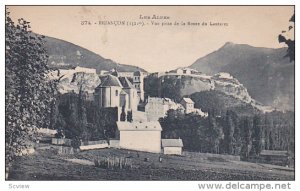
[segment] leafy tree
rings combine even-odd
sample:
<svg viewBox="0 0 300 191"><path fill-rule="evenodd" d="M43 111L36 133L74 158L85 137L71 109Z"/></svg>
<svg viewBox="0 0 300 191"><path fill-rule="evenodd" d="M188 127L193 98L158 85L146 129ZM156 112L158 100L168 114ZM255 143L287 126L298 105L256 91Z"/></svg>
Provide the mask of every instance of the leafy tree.
<svg viewBox="0 0 300 191"><path fill-rule="evenodd" d="M51 104L55 99L56 89L55 81L50 81L47 76L49 69L47 66L48 57L44 48L44 44L43 37L35 34L31 31L29 23L22 18L18 19L18 23L14 23L10 17L8 10L6 10L5 31L5 123L6 127L5 131L6 159L6 165L9 167L17 154L18 156L22 150L27 147L29 142L34 140L37 128L44 127L49 127L50 122Z"/></svg>

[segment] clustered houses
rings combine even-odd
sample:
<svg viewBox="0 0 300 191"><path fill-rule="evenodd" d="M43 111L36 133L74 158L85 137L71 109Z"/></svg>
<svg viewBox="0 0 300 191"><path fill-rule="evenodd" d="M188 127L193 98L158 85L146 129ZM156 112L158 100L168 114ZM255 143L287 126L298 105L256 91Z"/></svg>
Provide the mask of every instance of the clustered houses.
<svg viewBox="0 0 300 191"><path fill-rule="evenodd" d="M168 110L172 109L184 111L184 107L180 104L176 103L170 99L164 98L148 97L146 106L145 107L146 112L137 111L137 107L139 103L144 101L144 73L139 71L129 74L128 72L124 73L116 71L115 69L109 72L105 71L101 71L101 84L95 89L94 98L99 107L118 107L119 119L117 122L116 140L111 140L110 143L113 147L157 153L162 153L162 146L161 133L162 129L158 119L162 117L166 116ZM121 121L120 118L121 109L123 108L127 111L133 111L133 118L136 118L135 115L140 115L142 112L147 118L138 118L140 120L126 121ZM170 144L165 148L165 154L181 154L181 149L180 144ZM178 142L176 141L171 141L171 143ZM182 146L182 140L180 140Z"/></svg>
<svg viewBox="0 0 300 191"><path fill-rule="evenodd" d="M201 116L206 117L208 114L201 111L201 109L194 108L194 102L189 98L183 98L180 104L175 102L168 98L148 97L147 102L145 106L145 111L147 118L148 121L156 121L166 116L168 111L172 109L177 110L181 112L186 114L193 113Z"/></svg>
<svg viewBox="0 0 300 191"><path fill-rule="evenodd" d="M180 75L184 74L188 75L192 74L196 74L199 73L197 70L189 68L177 68L179 69L169 71L169 73L175 73Z"/></svg>
<svg viewBox="0 0 300 191"><path fill-rule="evenodd" d="M145 110L148 122L149 121L156 121L160 118L162 118L166 116L169 109L179 110L183 111L184 109L182 105L175 102L168 98L150 97L147 98L147 103L145 106Z"/></svg>
<svg viewBox="0 0 300 191"><path fill-rule="evenodd" d="M143 88L144 76L142 72L134 72L133 75L132 82L127 78L130 78L128 72L124 77L122 73L115 70L110 72L102 75L100 84L95 90L94 96L95 100L99 107L118 107L118 113L119 119L117 122L117 128L116 137L115 137L118 141L112 139L113 147L149 152L160 153L161 151L161 133L162 129L158 121L147 121L147 119L140 118L139 117L140 121L135 121L130 122L126 121L121 121L120 118L121 110L125 108L125 111L132 111L134 116L138 113L137 109L139 102L144 101L144 92Z"/></svg>
<svg viewBox="0 0 300 191"><path fill-rule="evenodd" d="M189 98L184 98L180 103L176 103L168 98L148 97L146 101L144 99L144 78L147 74L141 71L131 72L119 72L115 69L110 71L100 71L100 81L94 91L92 100L100 107L118 107L118 116L116 138L118 140L111 140L109 145L115 147L140 151L169 154L174 154L181 155L183 144L181 139L161 139L161 133L162 129L158 119L166 116L167 112L171 109L180 111L185 114L194 113L203 116L207 115L199 109L194 108L194 102ZM59 70L57 76L67 75L82 72L96 74L96 70L82 67L77 67L71 71L65 70ZM120 115L123 109L126 113L131 110L133 117L132 121L121 121ZM195 72L194 70L183 68L176 71L177 73L190 74ZM145 112L138 111L138 104L145 101L146 103L145 108Z"/></svg>

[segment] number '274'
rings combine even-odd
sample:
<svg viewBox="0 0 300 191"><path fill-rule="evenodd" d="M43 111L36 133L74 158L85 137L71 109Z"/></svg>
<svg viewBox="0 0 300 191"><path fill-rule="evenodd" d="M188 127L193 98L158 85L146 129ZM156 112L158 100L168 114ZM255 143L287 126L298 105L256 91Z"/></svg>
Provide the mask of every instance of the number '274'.
<svg viewBox="0 0 300 191"><path fill-rule="evenodd" d="M81 21L81 25L91 25L91 22L89 21Z"/></svg>

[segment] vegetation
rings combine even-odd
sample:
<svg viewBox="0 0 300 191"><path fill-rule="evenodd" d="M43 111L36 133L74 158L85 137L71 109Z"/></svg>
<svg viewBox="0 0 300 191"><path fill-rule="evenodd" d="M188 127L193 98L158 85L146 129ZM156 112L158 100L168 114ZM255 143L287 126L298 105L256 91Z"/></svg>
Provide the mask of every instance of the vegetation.
<svg viewBox="0 0 300 191"><path fill-rule="evenodd" d="M55 103L56 86L56 82L48 80L46 75L49 71L47 64L46 65L48 57L44 48L44 44L43 37L37 35L31 32L29 23L22 18L18 19L18 23L14 23L11 19L7 10L6 10L5 33L5 103L5 127L6 165L7 169L16 156L20 154L23 149L27 147L30 141L34 141L35 133L38 128L49 126L51 114L51 104Z"/></svg>
<svg viewBox="0 0 300 191"><path fill-rule="evenodd" d="M284 33L286 33L286 31L282 31L282 34L279 35L278 38L279 43L285 43L288 47L286 57L289 57L290 58L290 62L295 61L295 41L294 37L292 38L286 38ZM295 16L295 14L290 18L289 22L291 22L290 27L289 25L288 31L294 30Z"/></svg>
<svg viewBox="0 0 300 191"><path fill-rule="evenodd" d="M157 77L152 74L150 74L150 75L144 78L144 83L145 97L149 97L147 96L153 97L157 97L159 96L159 92L158 90L160 86L160 82L158 77Z"/></svg>
<svg viewBox="0 0 300 191"><path fill-rule="evenodd" d="M86 99L82 92L78 94L74 93L67 93L59 96L59 102L56 107L58 108L56 116L53 119L53 124L52 128L57 129L64 132L66 138L84 140L82 141L105 139L110 138L115 136L116 126L116 122L118 118L117 113L117 108L99 108L97 104L93 101L86 100Z"/></svg>
<svg viewBox="0 0 300 191"><path fill-rule="evenodd" d="M191 95L190 94L191 99L195 102L195 107L197 108L201 108L202 111L207 112L210 110L214 110L216 114L221 115L225 115L227 110L231 110L236 112L239 115L251 116L256 114L260 112L256 109L250 104L248 104L238 99L219 91L213 90L209 90L211 91L207 91L197 92Z"/></svg>
<svg viewBox="0 0 300 191"><path fill-rule="evenodd" d="M271 150L287 150L294 154L294 141L293 137L294 127L294 112L288 112L284 113L279 111L265 114L261 114L250 116L239 116L233 111L228 110L225 115L216 115L214 110L209 111L209 116L205 118L192 114L185 115L177 111L170 110L165 118L161 118L160 121L163 129L162 134L163 138L182 138L184 145L184 149L190 151L215 153L236 155L240 155L242 159L247 160L251 156L257 156L262 149Z"/></svg>
<svg viewBox="0 0 300 191"><path fill-rule="evenodd" d="M159 78L153 75L150 75L145 78L145 87L144 87L146 94L146 98L147 96L154 97L166 97L174 100L178 102L180 102L182 98L180 91L182 87L182 81L176 78L173 77L175 76L163 76Z"/></svg>

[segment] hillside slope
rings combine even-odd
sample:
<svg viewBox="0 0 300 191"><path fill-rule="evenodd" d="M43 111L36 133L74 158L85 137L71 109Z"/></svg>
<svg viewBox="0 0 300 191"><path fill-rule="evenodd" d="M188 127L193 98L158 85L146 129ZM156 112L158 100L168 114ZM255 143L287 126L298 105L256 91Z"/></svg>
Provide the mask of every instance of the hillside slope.
<svg viewBox="0 0 300 191"><path fill-rule="evenodd" d="M253 104L247 103L237 98L220 91L216 90L209 90L211 91L206 91L198 92L191 94L190 97L195 103L195 107L197 108L201 108L203 111L208 112L212 110L225 114L227 110L231 110L236 112L238 115L242 116L246 115L246 116L260 113L260 111L254 107L253 108Z"/></svg>
<svg viewBox="0 0 300 191"><path fill-rule="evenodd" d="M101 70L110 70L116 67L118 71L135 71L139 70L142 71L146 71L143 69L135 66L119 64L109 59L106 59L99 55L93 52L72 43L62 40L50 37L45 37L45 44L46 50L49 56L49 67L64 67L66 68L74 66L80 66L90 68L95 68L98 72Z"/></svg>

